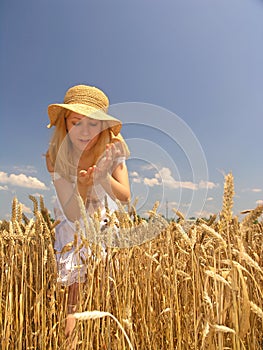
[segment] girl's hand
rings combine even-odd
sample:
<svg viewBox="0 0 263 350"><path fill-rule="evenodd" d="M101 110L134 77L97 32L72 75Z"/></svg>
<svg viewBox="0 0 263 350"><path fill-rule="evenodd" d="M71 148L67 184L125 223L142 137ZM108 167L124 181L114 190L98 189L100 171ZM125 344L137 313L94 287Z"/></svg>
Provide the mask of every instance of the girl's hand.
<svg viewBox="0 0 263 350"><path fill-rule="evenodd" d="M84 186L89 187L93 185L94 175L94 171L95 173L96 166L95 165L91 167L90 167L86 170L80 170L78 174L78 181L79 185L80 185Z"/></svg>
<svg viewBox="0 0 263 350"><path fill-rule="evenodd" d="M108 175L112 173L113 171L114 159L115 161L116 157L120 156L120 151L113 142L109 144L107 144L106 149L103 156L99 160L95 169L94 176L94 181L95 183L99 183L106 180Z"/></svg>
<svg viewBox="0 0 263 350"><path fill-rule="evenodd" d="M102 182L107 181L108 176L114 171L113 167L115 159L118 157L124 156L124 152L122 144L119 142L117 143L113 143L107 144L104 154L100 159L97 164L90 167L86 170L80 170L78 174L78 184L88 187Z"/></svg>

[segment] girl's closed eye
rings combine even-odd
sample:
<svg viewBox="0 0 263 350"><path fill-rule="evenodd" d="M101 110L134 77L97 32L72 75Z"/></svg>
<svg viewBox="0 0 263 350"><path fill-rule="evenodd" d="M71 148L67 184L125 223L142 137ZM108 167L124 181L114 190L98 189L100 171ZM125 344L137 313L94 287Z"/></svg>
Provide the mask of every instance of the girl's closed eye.
<svg viewBox="0 0 263 350"><path fill-rule="evenodd" d="M94 121L90 121L89 123L88 121L88 125L91 127L97 127L99 123L96 121L92 122ZM72 121L72 125L77 126L81 126L83 123L81 120L79 121Z"/></svg>
<svg viewBox="0 0 263 350"><path fill-rule="evenodd" d="M74 119L69 118L67 119L69 123L70 124L74 126L76 126L81 125L81 121L82 123L81 119L74 118Z"/></svg>
<svg viewBox="0 0 263 350"><path fill-rule="evenodd" d="M98 126L98 122L89 122L89 124L91 127L95 127Z"/></svg>
<svg viewBox="0 0 263 350"><path fill-rule="evenodd" d="M81 124L80 120L79 122L72 122L73 125L76 126L82 125Z"/></svg>

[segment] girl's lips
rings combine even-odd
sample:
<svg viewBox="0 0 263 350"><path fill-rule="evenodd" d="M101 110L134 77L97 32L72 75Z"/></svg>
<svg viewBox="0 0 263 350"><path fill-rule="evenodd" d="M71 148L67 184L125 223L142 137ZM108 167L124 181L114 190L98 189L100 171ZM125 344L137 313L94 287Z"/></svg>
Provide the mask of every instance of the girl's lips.
<svg viewBox="0 0 263 350"><path fill-rule="evenodd" d="M85 143L87 143L91 140L89 139L79 139L80 142Z"/></svg>

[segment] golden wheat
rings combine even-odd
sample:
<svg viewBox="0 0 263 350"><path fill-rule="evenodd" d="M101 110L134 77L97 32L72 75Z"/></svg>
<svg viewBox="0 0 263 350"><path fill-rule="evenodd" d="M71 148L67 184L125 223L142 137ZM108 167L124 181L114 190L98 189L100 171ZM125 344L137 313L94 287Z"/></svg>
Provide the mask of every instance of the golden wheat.
<svg viewBox="0 0 263 350"><path fill-rule="evenodd" d="M232 214L234 189L232 174L227 174L225 181L223 207L218 220L216 214L207 222L200 219L190 223L180 212L175 210L179 218L176 222L168 222L156 212L160 203L156 202L147 219L140 218L136 213L135 204L130 204L127 210L118 203L118 211L112 216L108 210L109 223L104 233L100 231L101 212L97 211L90 220L85 220L84 210L82 206L84 227L77 221L75 225L76 234L73 240L64 250L75 248L77 253L84 246L89 253L79 262L85 265L87 276L86 283L78 285L79 298L75 317L78 321L74 332L76 336L78 349L150 349L154 350L191 349L261 349L263 329L263 238L262 205L250 211L240 223ZM68 349L69 345L65 335L65 321L67 316L68 288L58 284L56 277L57 273L56 258L53 246L57 222L51 219L42 199L29 196L33 203L33 218L29 219L22 212L21 204L14 198L11 209L11 221L1 220L0 228L0 349ZM106 242L107 246L103 256L100 246ZM120 236L116 242L116 227ZM109 318L113 318L117 322L111 322Z"/></svg>

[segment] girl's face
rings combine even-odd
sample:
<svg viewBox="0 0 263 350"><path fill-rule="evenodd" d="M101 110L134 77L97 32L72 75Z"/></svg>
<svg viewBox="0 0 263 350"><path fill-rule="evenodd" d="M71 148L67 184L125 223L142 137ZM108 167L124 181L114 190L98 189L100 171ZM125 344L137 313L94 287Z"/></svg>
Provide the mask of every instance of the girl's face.
<svg viewBox="0 0 263 350"><path fill-rule="evenodd" d="M66 125L68 132L69 137L74 147L81 152L90 150L96 143L98 141L100 132L102 131L102 122L98 120L94 119L78 114L72 111L66 119Z"/></svg>

